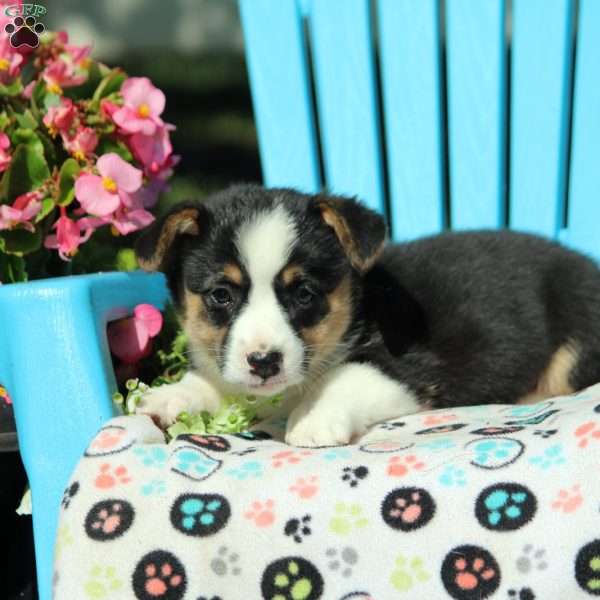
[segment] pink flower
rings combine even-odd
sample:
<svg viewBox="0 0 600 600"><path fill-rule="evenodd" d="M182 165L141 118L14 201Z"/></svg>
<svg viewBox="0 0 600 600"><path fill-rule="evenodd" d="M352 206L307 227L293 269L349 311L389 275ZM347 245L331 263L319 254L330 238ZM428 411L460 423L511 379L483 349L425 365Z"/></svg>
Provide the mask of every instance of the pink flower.
<svg viewBox="0 0 600 600"><path fill-rule="evenodd" d="M61 216L56 222L52 228L56 230L56 234L52 234L46 237L44 242L44 246L49 249L58 249L59 254L62 259L67 261L76 254L80 245L88 240L93 233L93 229L83 222L84 220L75 221L69 218L66 214L66 210L62 206L61 211Z"/></svg>
<svg viewBox="0 0 600 600"><path fill-rule="evenodd" d="M64 145L68 152L70 153L79 160L83 160L91 154L95 149L98 143L98 137L95 131L89 127L80 127L73 136L63 135L62 137Z"/></svg>
<svg viewBox="0 0 600 600"><path fill-rule="evenodd" d="M8 150L10 146L10 140L6 134L0 131L0 173L6 170L10 164L11 160L11 156Z"/></svg>
<svg viewBox="0 0 600 600"><path fill-rule="evenodd" d="M115 212L122 204L123 193L135 193L142 185L142 172L125 161L115 153L109 153L100 157L97 162L97 166L100 176L87 173L79 175L75 183L75 196L82 206L89 214L101 217L105 217Z"/></svg>
<svg viewBox="0 0 600 600"><path fill-rule="evenodd" d="M0 205L0 230L10 230L20 225L25 229L29 231L34 231L36 227L29 221L37 215L41 208L40 200L42 194L38 191L33 191L22 195L16 198L12 206L4 205Z"/></svg>
<svg viewBox="0 0 600 600"><path fill-rule="evenodd" d="M76 65L72 61L67 62L62 56L50 63L43 72L42 76L47 85L48 91L61 95L63 88L78 86L87 80L88 74L76 68Z"/></svg>
<svg viewBox="0 0 600 600"><path fill-rule="evenodd" d="M132 135L129 140L130 147L134 155L143 165L147 172L155 174L162 170L172 153L172 147L169 136L169 130L175 129L170 124L156 128L153 134L147 135L138 132Z"/></svg>
<svg viewBox="0 0 600 600"><path fill-rule="evenodd" d="M157 127L163 126L163 121L159 118L165 107L165 97L163 92L154 86L148 78L142 77L135 77L126 79L121 88L121 93L124 99L124 106L113 114L113 119L122 130L128 133L140 132L146 135L153 135Z"/></svg>
<svg viewBox="0 0 600 600"><path fill-rule="evenodd" d="M132 364L137 362L149 354L152 346L151 339L157 335L162 328L163 322L162 314L154 306L147 304L141 304L135 307L133 317L131 317L110 323L107 329L108 342L112 353L125 363Z"/></svg>
<svg viewBox="0 0 600 600"><path fill-rule="evenodd" d="M0 399L4 401L7 405L11 405L12 401L9 394L5 387L0 384Z"/></svg>
<svg viewBox="0 0 600 600"><path fill-rule="evenodd" d="M100 108L103 115L107 117L112 118L113 114L121 108L120 106L113 102L105 98L100 101Z"/></svg>
<svg viewBox="0 0 600 600"><path fill-rule="evenodd" d="M54 136L58 133L56 132L66 133L70 130L77 115L77 110L72 100L68 98L60 98L60 102L59 105L50 107L43 118L43 122L49 130L50 134Z"/></svg>

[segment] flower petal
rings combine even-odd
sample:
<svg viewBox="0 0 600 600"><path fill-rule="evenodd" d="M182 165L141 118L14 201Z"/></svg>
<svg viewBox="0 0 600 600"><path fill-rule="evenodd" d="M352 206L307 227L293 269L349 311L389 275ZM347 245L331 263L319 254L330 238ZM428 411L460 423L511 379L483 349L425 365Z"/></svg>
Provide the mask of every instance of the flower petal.
<svg viewBox="0 0 600 600"><path fill-rule="evenodd" d="M92 215L103 217L112 214L120 205L120 199L118 195L108 192L105 188L100 177L90 174L83 174L78 177L75 183L75 196L85 210Z"/></svg>
<svg viewBox="0 0 600 600"><path fill-rule="evenodd" d="M163 323L163 317L160 311L150 304L140 304L135 307L134 312L134 318L144 323L150 337L155 337L161 330Z"/></svg>
<svg viewBox="0 0 600 600"><path fill-rule="evenodd" d="M108 153L100 157L97 162L97 166L99 171L102 176L111 178L116 182L119 189L129 193L137 191L142 186L142 171L132 166L115 153Z"/></svg>
<svg viewBox="0 0 600 600"><path fill-rule="evenodd" d="M107 331L108 340L111 352L121 360L127 363L134 363L141 359L145 354L150 338L145 324L133 318L127 318L109 324Z"/></svg>

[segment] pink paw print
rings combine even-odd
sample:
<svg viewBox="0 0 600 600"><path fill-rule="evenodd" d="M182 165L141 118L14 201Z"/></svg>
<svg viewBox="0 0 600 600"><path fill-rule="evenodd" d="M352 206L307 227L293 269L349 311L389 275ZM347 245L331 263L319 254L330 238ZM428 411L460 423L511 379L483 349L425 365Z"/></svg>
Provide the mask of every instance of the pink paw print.
<svg viewBox="0 0 600 600"><path fill-rule="evenodd" d="M458 417L454 414L442 414L440 415L436 414L432 414L425 417L422 424L429 426L441 425L447 423L456 419Z"/></svg>
<svg viewBox="0 0 600 600"><path fill-rule="evenodd" d="M579 438L578 447L585 448L592 439L600 440L600 428L596 422L592 421L588 421L578 427L575 431L575 436Z"/></svg>
<svg viewBox="0 0 600 600"><path fill-rule="evenodd" d="M95 481L95 485L97 488L106 489L111 488L118 484L125 484L130 482L131 478L126 467L122 465L115 468L108 463L105 463L100 466L100 472Z"/></svg>
<svg viewBox="0 0 600 600"><path fill-rule="evenodd" d="M292 493L296 493L301 499L309 499L317 494L319 490L318 480L318 476L312 476L308 478L298 478L295 483L289 489Z"/></svg>
<svg viewBox="0 0 600 600"><path fill-rule="evenodd" d="M98 449L105 450L118 446L126 434L126 430L116 430L105 430L100 432L92 443L91 446Z"/></svg>
<svg viewBox="0 0 600 600"><path fill-rule="evenodd" d="M297 451L295 450L286 450L275 453L272 457L272 466L275 468L279 468L287 464L296 464L300 462L304 456L308 456L312 455L312 452L308 450Z"/></svg>
<svg viewBox="0 0 600 600"><path fill-rule="evenodd" d="M255 525L262 528L271 526L275 520L274 507L274 502L271 498L265 501L267 502L254 501L251 506L250 510L247 511L244 516L248 519L254 521Z"/></svg>
<svg viewBox="0 0 600 600"><path fill-rule="evenodd" d="M425 464L417 459L417 458L413 453L404 457L395 456L391 457L388 463L387 474L396 477L402 477L412 470L420 470L424 468Z"/></svg>
<svg viewBox="0 0 600 600"><path fill-rule="evenodd" d="M552 504L553 509L562 511L564 513L571 513L576 511L580 507L583 502L583 497L580 492L580 485L576 484L571 487L570 490L566 489L560 489L557 495L557 499Z"/></svg>

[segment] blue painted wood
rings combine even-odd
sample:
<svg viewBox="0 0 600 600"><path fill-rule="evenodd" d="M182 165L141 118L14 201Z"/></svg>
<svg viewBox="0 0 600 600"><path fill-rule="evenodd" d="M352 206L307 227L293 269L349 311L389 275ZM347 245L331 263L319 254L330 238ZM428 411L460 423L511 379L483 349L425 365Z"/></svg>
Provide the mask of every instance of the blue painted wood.
<svg viewBox="0 0 600 600"><path fill-rule="evenodd" d="M513 33L511 77L511 160L510 183L510 227L556 238L563 224L564 204L566 191L568 127L569 123L573 4L570 0L513 0Z"/></svg>
<svg viewBox="0 0 600 600"><path fill-rule="evenodd" d="M6 382L14 404L20 450L32 490L33 518L38 582L40 600L50 600L52 594L53 552L60 501L68 479L90 440L103 423L113 415L112 393L116 390L105 332L108 321L128 314L136 304L147 302L162 308L168 298L163 276L140 273L111 273L106 274L43 280L31 283L0 286L0 381Z"/></svg>
<svg viewBox="0 0 600 600"><path fill-rule="evenodd" d="M504 224L505 168L505 78L504 24L505 4L503 0L446 0L447 65L450 188L451 196L451 223L453 228L497 228Z"/></svg>
<svg viewBox="0 0 600 600"><path fill-rule="evenodd" d="M310 8L310 27L320 127L327 189L335 193L356 195L372 208L384 212L384 202L374 62L369 0L312 0Z"/></svg>
<svg viewBox="0 0 600 600"><path fill-rule="evenodd" d="M598 75L600 71L600 3L596 0L581 0L580 4L578 41L575 74L572 145L568 222L566 241L574 247L600 259L600 236L599 232L600 212L600 88Z"/></svg>
<svg viewBox="0 0 600 600"><path fill-rule="evenodd" d="M267 186L292 186L307 192L315 192L321 188L316 140L309 85L309 75L300 9L295 0L240 0L240 10L246 45L246 57L252 92L264 181Z"/></svg>
<svg viewBox="0 0 600 600"><path fill-rule="evenodd" d="M389 179L391 220L394 239L399 240L440 232L444 224L444 180L441 102L439 4L437 0L381 0L377 3L383 99Z"/></svg>

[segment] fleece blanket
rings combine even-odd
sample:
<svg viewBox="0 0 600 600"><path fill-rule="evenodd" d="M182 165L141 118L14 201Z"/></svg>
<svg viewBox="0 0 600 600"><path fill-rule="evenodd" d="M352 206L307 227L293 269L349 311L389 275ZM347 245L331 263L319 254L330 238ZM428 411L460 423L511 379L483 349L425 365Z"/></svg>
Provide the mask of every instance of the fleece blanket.
<svg viewBox="0 0 600 600"><path fill-rule="evenodd" d="M235 435L186 435L165 446L162 435L147 417L119 417L108 422L92 440L65 490L56 545L55 599L224 600L335 600L442 599L573 600L600 596L600 384L575 395L524 406L479 406L424 412L374 426L355 446L312 449L292 448L282 443L283 422L265 423L256 431Z"/></svg>

